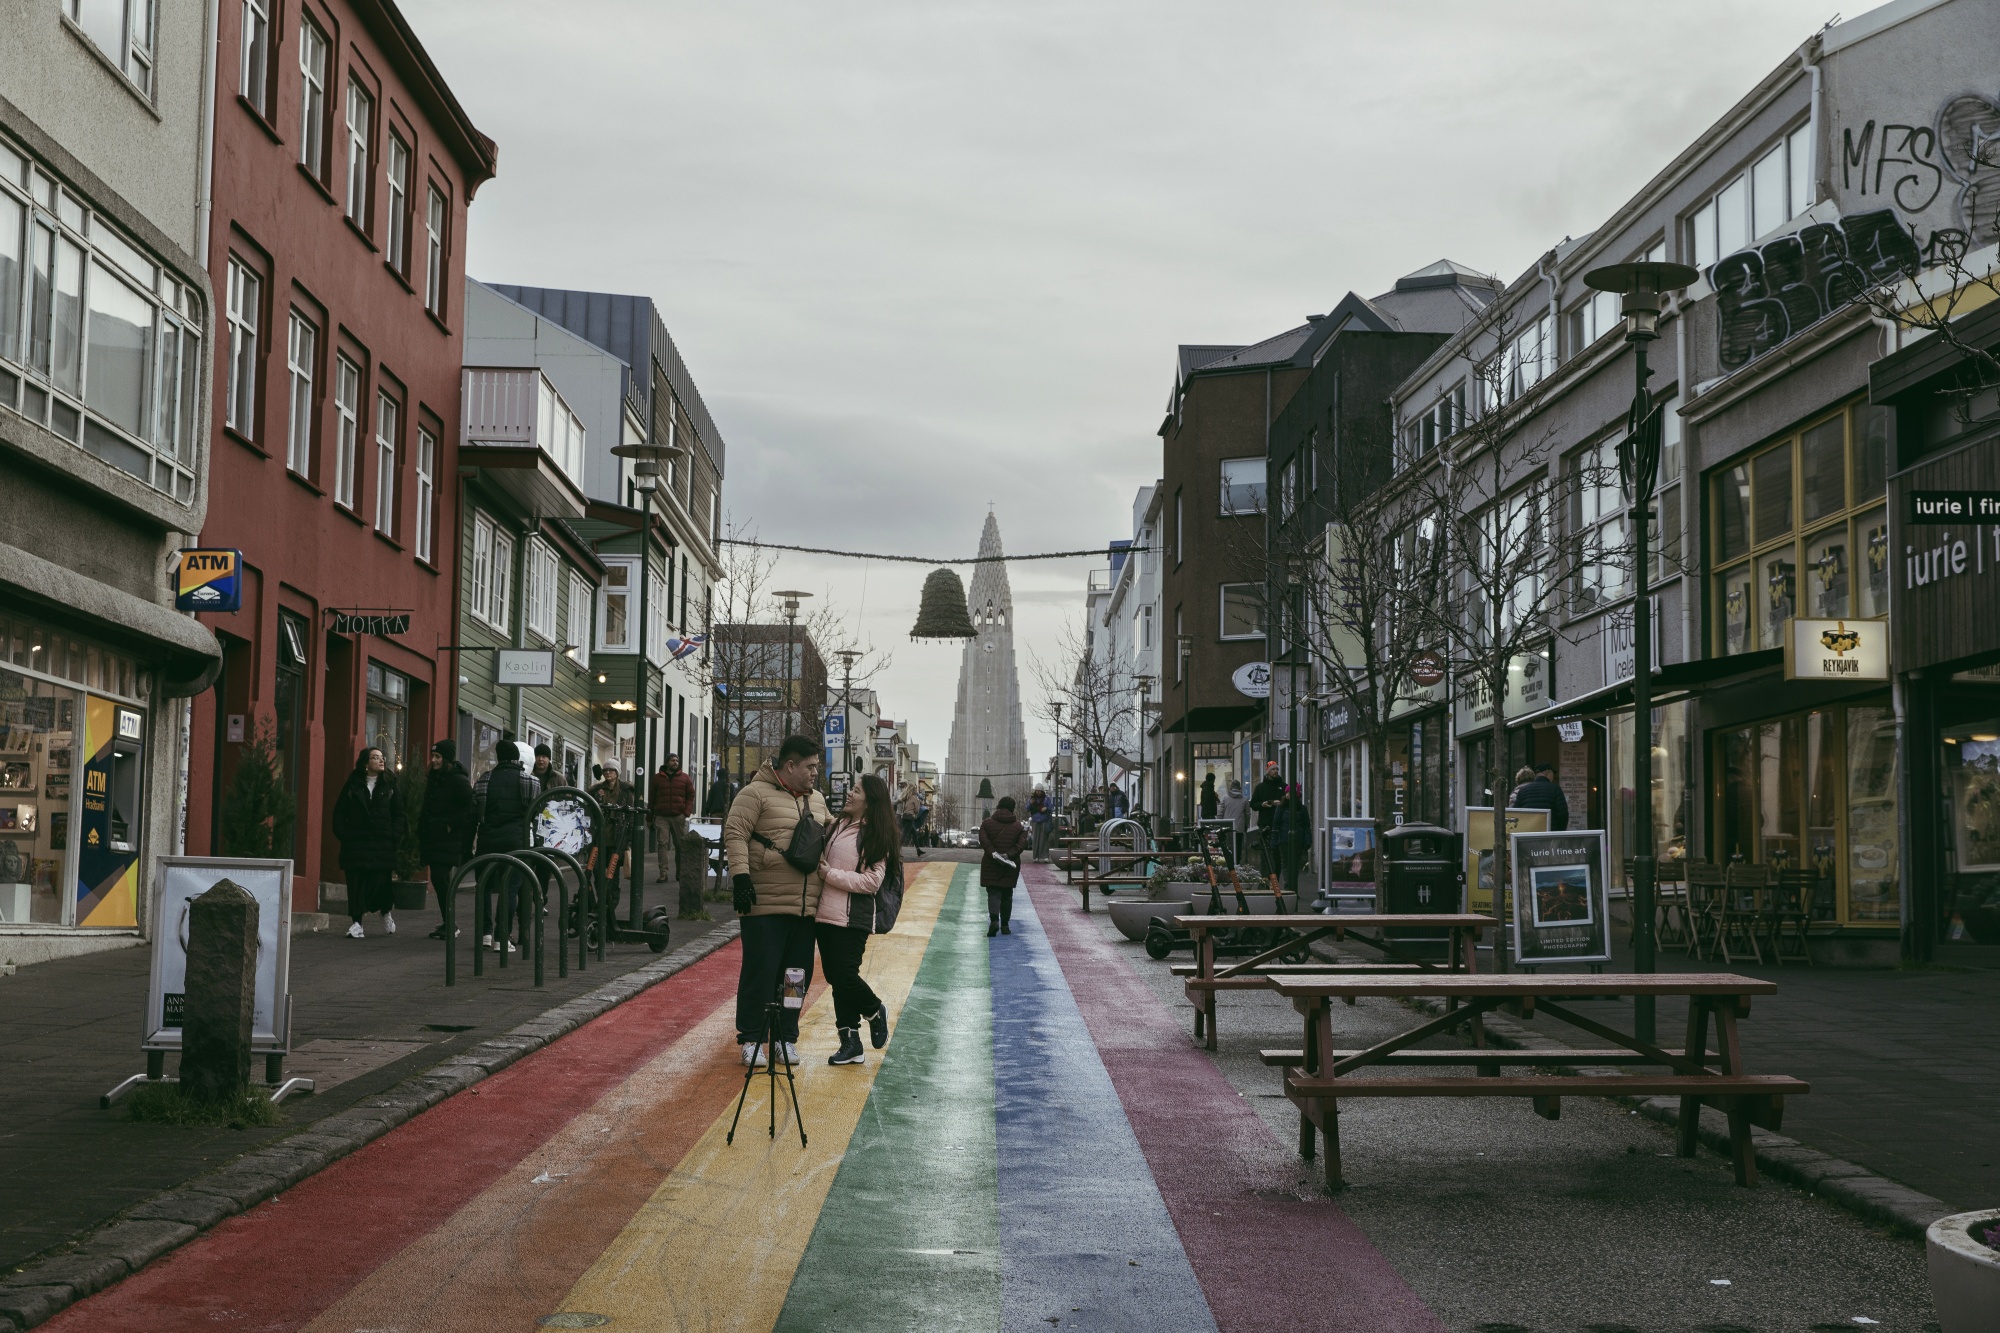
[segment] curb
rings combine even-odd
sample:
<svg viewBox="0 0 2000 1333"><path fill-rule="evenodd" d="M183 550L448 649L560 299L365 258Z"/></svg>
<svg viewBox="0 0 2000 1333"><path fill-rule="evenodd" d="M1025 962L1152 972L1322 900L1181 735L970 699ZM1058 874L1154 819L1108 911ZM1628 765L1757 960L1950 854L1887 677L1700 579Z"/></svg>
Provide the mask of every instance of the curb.
<svg viewBox="0 0 2000 1333"><path fill-rule="evenodd" d="M131 1208L90 1235L74 1249L33 1261L0 1279L0 1333L33 1328L73 1304L117 1282L232 1215L243 1212L307 1178L447 1098L491 1076L726 946L740 935L740 925L732 920L701 938L520 1025L503 1035L477 1044L359 1104Z"/></svg>
<svg viewBox="0 0 2000 1333"><path fill-rule="evenodd" d="M1922 1240L1931 1223L1962 1210L1855 1164L1774 1132L1752 1128L1755 1161L1760 1172L1834 1204L1872 1224L1884 1226L1897 1235ZM1561 1051L1564 1044L1534 1034L1513 1020L1489 1012L1483 1024L1489 1040L1501 1048ZM1678 1127L1680 1116L1678 1097L1605 1097L1635 1110L1642 1116L1668 1127ZM1726 1115L1716 1108L1703 1105L1697 1130L1698 1140L1719 1155L1729 1155L1730 1141ZM1420 999L1403 1003L1437 1017L1446 1010L1442 1000ZM1574 1068L1558 1067L1566 1075L1580 1072ZM1315 956L1328 957L1315 946Z"/></svg>

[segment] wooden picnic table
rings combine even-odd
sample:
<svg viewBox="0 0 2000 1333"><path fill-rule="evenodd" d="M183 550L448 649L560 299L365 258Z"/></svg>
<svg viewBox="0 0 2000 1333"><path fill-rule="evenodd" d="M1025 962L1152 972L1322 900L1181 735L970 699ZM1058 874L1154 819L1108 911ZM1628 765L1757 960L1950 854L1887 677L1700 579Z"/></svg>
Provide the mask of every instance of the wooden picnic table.
<svg viewBox="0 0 2000 1333"><path fill-rule="evenodd" d="M1405 973L1277 976L1271 985L1304 1015L1303 1050L1262 1052L1266 1063L1284 1067L1284 1093L1300 1110L1300 1154L1313 1158L1315 1129L1325 1135L1327 1188L1340 1187L1338 1103L1342 1097L1470 1096L1529 1096L1538 1115L1557 1120L1562 1096L1680 1096L1677 1151L1686 1158L1695 1154L1701 1103L1709 1100L1727 1115L1737 1184L1750 1188L1756 1181L1750 1127L1780 1128L1784 1096L1809 1093L1809 1084L1789 1076L1747 1074L1736 1029L1755 995L1775 994L1775 982L1728 974L1623 974L1481 975ZM1332 1001L1354 1002L1363 996L1405 1000L1439 996L1458 1005L1365 1050L1334 1049ZM1678 1049L1651 1045L1569 1007L1566 1001L1637 996L1684 996L1689 1002L1685 1044ZM1507 1051L1486 1047L1481 1016L1503 1004L1517 1005L1526 1018L1543 1012L1610 1044L1610 1049ZM1665 1067L1667 1074L1607 1075L1542 1072L1500 1077L1501 1065L1531 1067L1610 1065ZM1370 1066L1406 1067L1474 1066L1474 1076L1369 1077ZM1470 1025L1472 1049L1410 1049L1462 1025ZM1715 1028L1714 1053L1707 1046L1711 1019Z"/></svg>
<svg viewBox="0 0 2000 1333"><path fill-rule="evenodd" d="M1081 866L1070 864L1064 866L1065 879L1072 887L1080 887L1082 892L1082 909L1087 913L1090 909L1089 894L1092 885L1145 884L1150 878L1151 872L1141 872L1128 868L1163 859L1159 852L1112 851L1108 852L1093 852L1082 858ZM1097 866L1102 861L1112 862L1110 873L1097 873ZM1083 878L1079 886L1076 876L1080 869Z"/></svg>
<svg viewBox="0 0 2000 1333"><path fill-rule="evenodd" d="M1194 964L1172 966L1173 974L1185 976L1184 993L1195 1006L1194 1037L1210 1050L1216 1049L1216 996L1221 990L1268 989L1277 976L1289 974L1327 975L1344 971L1384 972L1385 964L1342 965L1319 962L1289 964L1276 961L1307 949L1315 940L1350 938L1384 953L1390 970L1438 970L1435 961L1420 958L1401 946L1412 941L1390 938L1388 930L1409 928L1442 929L1448 932L1447 971L1476 972L1476 944L1483 930L1499 925L1495 917L1473 914L1354 914L1335 916L1296 912L1263 914L1188 914L1170 918L1173 925L1194 935ZM1281 929L1298 933L1274 947L1216 969L1215 932L1233 929Z"/></svg>

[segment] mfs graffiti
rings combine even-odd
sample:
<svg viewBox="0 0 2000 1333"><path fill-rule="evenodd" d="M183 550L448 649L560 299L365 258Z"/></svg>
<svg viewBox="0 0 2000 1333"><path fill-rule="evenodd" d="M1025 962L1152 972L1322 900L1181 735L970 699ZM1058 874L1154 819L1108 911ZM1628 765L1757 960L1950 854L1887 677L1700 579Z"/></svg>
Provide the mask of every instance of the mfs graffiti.
<svg viewBox="0 0 2000 1333"><path fill-rule="evenodd" d="M1840 190L1844 198L1878 199L1916 223L1950 187L1953 220L1957 229L1974 247L2000 238L2000 103L1981 93L1965 93L1945 100L1929 126L1867 120L1858 131L1850 125L1841 129L1839 145Z"/></svg>

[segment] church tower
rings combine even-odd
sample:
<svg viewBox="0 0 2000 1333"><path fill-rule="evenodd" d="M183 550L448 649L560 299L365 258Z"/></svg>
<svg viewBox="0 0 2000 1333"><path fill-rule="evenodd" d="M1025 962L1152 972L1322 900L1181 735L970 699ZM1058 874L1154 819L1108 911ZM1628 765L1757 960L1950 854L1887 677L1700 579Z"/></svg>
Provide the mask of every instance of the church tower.
<svg viewBox="0 0 2000 1333"><path fill-rule="evenodd" d="M1013 638L1014 616L1006 568L1003 562L991 561L976 565L967 602L978 635L964 645L944 783L955 799L957 820L963 827L973 828L989 813L998 797L1014 794L1020 807L1033 784L1025 739ZM983 558L1004 553L996 517L989 511L978 551ZM978 797L982 779L991 780L992 797Z"/></svg>

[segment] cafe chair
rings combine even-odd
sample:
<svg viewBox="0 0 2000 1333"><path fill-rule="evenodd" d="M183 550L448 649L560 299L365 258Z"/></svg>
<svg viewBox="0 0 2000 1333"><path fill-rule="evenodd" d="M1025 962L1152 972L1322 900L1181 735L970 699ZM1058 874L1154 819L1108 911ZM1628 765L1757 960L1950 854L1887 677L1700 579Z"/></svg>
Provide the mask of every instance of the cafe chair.
<svg viewBox="0 0 2000 1333"><path fill-rule="evenodd" d="M1764 958L1758 935L1769 885L1769 874L1761 864L1730 864L1726 871L1718 922L1717 942L1726 963L1735 964L1745 954L1761 964Z"/></svg>
<svg viewBox="0 0 2000 1333"><path fill-rule="evenodd" d="M1807 936L1809 922L1808 901L1817 876L1815 872L1804 870L1786 870L1779 873L1768 893L1768 910L1764 919L1765 934L1771 943L1773 959L1781 964L1790 961L1800 961L1812 966Z"/></svg>
<svg viewBox="0 0 2000 1333"><path fill-rule="evenodd" d="M1688 951L1692 958L1713 957L1719 936L1722 897L1725 885L1725 873L1722 867L1707 861L1689 861L1685 870L1688 922Z"/></svg>

